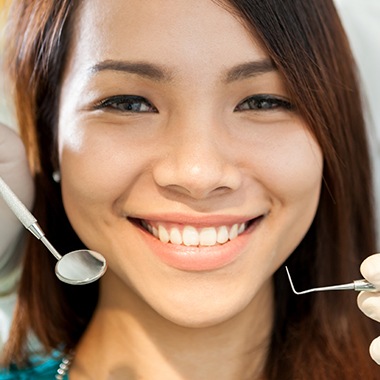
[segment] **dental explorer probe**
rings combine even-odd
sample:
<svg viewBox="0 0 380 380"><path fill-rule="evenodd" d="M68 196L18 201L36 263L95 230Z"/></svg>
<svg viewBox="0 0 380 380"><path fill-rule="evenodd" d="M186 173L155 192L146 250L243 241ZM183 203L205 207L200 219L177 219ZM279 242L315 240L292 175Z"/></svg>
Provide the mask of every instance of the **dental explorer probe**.
<svg viewBox="0 0 380 380"><path fill-rule="evenodd" d="M102 255L96 252L85 249L73 251L61 256L47 239L41 228L38 224L36 219L29 211L26 207L13 192L0 176L0 192L5 202L19 220L24 226L28 230L38 239L42 242L58 261L55 267L55 273L60 280L66 283L74 285L81 285L93 282L100 278L105 272L107 268L106 261Z"/></svg>
<svg viewBox="0 0 380 380"><path fill-rule="evenodd" d="M376 289L376 287L371 283L364 279L356 280L351 283L345 284L314 288L302 291L296 291L292 281L290 273L287 266L285 267L292 290L296 295L300 295L309 293L322 291L339 290L346 290L365 291L369 292L380 291L380 289Z"/></svg>

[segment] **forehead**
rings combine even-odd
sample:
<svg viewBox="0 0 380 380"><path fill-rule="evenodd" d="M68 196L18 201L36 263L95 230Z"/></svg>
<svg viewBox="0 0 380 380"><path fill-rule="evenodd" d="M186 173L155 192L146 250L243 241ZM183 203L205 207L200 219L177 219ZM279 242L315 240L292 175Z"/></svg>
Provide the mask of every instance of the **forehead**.
<svg viewBox="0 0 380 380"><path fill-rule="evenodd" d="M235 16L222 7L211 0L88 0L81 3L77 10L73 30L71 49L71 57L78 63L84 63L90 67L100 61L111 59L153 60L160 63L181 67L191 66L194 70L212 67L233 65L238 63L266 58L268 56L252 35Z"/></svg>

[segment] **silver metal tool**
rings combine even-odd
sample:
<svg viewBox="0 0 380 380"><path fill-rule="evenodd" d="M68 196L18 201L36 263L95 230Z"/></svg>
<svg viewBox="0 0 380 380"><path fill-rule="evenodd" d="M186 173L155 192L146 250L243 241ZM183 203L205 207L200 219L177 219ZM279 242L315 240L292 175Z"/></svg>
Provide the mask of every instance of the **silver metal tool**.
<svg viewBox="0 0 380 380"><path fill-rule="evenodd" d="M371 283L364 279L356 280L351 283L338 285L329 286L321 287L314 288L302 291L296 291L292 281L290 273L287 266L285 267L288 277L292 290L296 295L300 295L315 292L325 291L338 290L344 290L367 291L380 291L380 289L376 289L376 287Z"/></svg>
<svg viewBox="0 0 380 380"><path fill-rule="evenodd" d="M87 249L73 251L61 256L47 239L41 228L38 224L36 219L3 180L0 176L0 193L6 203L23 225L27 229L38 239L42 242L58 261L55 267L55 273L60 280L66 283L74 285L81 285L93 282L100 278L105 272L107 268L106 260L101 254Z"/></svg>

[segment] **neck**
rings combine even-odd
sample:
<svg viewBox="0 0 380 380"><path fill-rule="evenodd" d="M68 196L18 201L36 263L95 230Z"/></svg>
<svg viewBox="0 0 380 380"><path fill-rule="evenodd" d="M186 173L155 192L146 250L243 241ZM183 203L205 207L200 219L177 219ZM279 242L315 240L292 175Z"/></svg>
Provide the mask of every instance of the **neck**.
<svg viewBox="0 0 380 380"><path fill-rule="evenodd" d="M232 318L212 326L196 328L183 327L173 323L162 317L131 290L123 292L122 302L116 294L111 303L101 296L99 305L89 326L77 349L77 353L70 374L70 379L105 378L132 380L137 378L146 379L156 378L157 374L168 380L198 379L213 378L221 380L242 379L261 379L262 371L265 363L272 325L272 303L267 301L273 299L271 282L268 282L246 308ZM109 285L114 289L115 284Z"/></svg>

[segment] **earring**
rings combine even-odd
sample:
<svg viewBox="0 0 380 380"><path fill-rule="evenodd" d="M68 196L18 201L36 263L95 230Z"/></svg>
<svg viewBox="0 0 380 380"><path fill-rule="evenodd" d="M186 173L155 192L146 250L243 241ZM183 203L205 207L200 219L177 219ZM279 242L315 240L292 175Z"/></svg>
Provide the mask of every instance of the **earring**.
<svg viewBox="0 0 380 380"><path fill-rule="evenodd" d="M59 170L55 170L52 174L53 181L57 183L60 183L61 179L61 175Z"/></svg>

